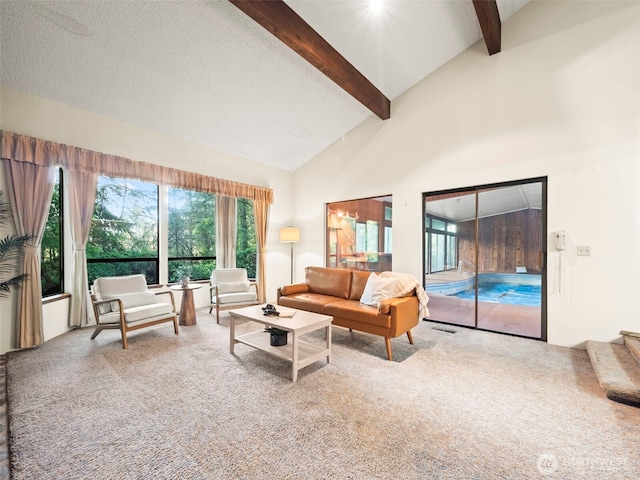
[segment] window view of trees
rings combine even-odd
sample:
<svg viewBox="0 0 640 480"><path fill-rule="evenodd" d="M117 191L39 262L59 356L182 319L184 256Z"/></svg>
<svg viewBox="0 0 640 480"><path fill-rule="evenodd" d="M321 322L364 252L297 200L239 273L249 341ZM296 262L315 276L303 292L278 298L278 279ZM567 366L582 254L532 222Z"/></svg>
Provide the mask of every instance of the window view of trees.
<svg viewBox="0 0 640 480"><path fill-rule="evenodd" d="M208 279L216 264L215 258L215 195L206 193L190 191L171 187L168 190L168 238L169 282L178 282L184 273L194 280Z"/></svg>
<svg viewBox="0 0 640 480"><path fill-rule="evenodd" d="M61 171L59 168L56 174L53 194L48 217L41 243L41 278L42 296L48 296L58 294L63 292L63 269L62 254L63 250L62 241L63 238L62 233L62 178Z"/></svg>
<svg viewBox="0 0 640 480"><path fill-rule="evenodd" d="M144 274L149 284L159 284L159 224L166 225L168 232L168 252L169 282L177 282L185 272L194 280L208 279L216 264L215 239L215 195L168 187L168 219L159 223L159 187L154 184L133 180L104 177L99 177L93 218L86 249L89 286L97 277L127 275L140 273ZM63 188L60 170L57 176L48 220L42 242L41 266L43 297L63 292L63 221L62 208ZM256 240L252 201L238 198L236 260L237 266L246 268L251 279L256 277Z"/></svg>
<svg viewBox="0 0 640 480"><path fill-rule="evenodd" d="M239 198L237 208L237 233L236 256L236 266L246 268L249 278L255 278L256 274L256 257L257 253L255 227L252 202L247 199Z"/></svg>
<svg viewBox="0 0 640 480"><path fill-rule="evenodd" d="M158 186L141 181L100 177L98 183L94 213L87 248L88 277L90 285L95 278L103 276L116 276L140 273L145 275L148 283L158 283Z"/></svg>

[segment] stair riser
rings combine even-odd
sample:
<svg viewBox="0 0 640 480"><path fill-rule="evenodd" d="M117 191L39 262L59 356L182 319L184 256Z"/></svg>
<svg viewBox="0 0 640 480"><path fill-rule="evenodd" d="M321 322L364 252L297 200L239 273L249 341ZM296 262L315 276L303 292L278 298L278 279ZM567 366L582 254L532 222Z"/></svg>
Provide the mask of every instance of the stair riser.
<svg viewBox="0 0 640 480"><path fill-rule="evenodd" d="M624 341L625 345L637 362L640 364L640 338L631 336L624 336Z"/></svg>

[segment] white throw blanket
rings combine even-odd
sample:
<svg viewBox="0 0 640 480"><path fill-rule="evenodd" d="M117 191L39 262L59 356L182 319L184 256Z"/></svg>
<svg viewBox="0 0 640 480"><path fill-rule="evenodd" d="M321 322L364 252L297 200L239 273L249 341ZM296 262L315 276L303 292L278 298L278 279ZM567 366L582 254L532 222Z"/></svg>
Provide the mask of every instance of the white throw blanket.
<svg viewBox="0 0 640 480"><path fill-rule="evenodd" d="M386 271L379 274L380 277L386 277L393 278L397 280L393 297L400 297L408 294L415 288L417 297L419 302L419 308L420 318L427 318L429 315L429 311L427 305L429 299L424 289L415 277L409 274Z"/></svg>

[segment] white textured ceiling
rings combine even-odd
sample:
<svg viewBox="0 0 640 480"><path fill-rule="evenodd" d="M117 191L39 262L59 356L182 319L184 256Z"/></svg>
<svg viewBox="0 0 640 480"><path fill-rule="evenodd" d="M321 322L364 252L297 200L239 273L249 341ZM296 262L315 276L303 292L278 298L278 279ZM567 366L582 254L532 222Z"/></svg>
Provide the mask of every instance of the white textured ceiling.
<svg viewBox="0 0 640 480"><path fill-rule="evenodd" d="M42 2L1 0L0 5L1 38L0 65L2 84L23 91L287 170L294 170L370 116L371 112L256 23L227 1L60 1ZM367 0L291 0L286 3L388 97L392 100L482 37L471 0L385 0L383 11L374 16ZM529 0L497 0L503 23Z"/></svg>

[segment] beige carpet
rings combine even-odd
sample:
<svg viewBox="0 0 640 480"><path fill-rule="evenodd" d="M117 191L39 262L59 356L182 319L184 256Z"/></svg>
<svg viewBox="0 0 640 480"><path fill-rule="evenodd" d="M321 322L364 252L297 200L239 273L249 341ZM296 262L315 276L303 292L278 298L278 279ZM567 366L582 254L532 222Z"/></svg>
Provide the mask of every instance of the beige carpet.
<svg viewBox="0 0 640 480"><path fill-rule="evenodd" d="M640 474L640 409L609 401L599 386L585 351L550 346L541 342L455 327L455 334L432 329L436 325L423 321L414 331L415 346L407 343L406 336L393 340L394 362L386 361L383 339L335 327L332 363L319 362L302 370L297 383L291 383L288 364L243 345L236 346L236 355L229 355L228 314L222 316L220 325L203 309L195 327L182 327L177 337L167 325L132 333L127 351L122 350L117 332L104 331L92 342L90 329L69 332L31 351L8 354L8 403L12 479L508 479L556 478L577 479L637 479Z"/></svg>

